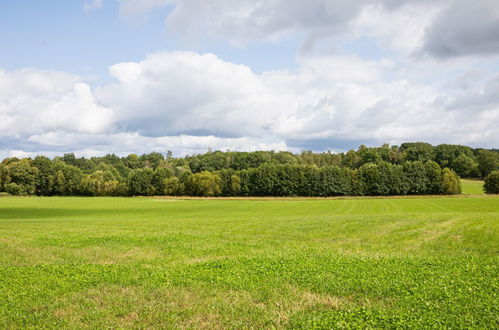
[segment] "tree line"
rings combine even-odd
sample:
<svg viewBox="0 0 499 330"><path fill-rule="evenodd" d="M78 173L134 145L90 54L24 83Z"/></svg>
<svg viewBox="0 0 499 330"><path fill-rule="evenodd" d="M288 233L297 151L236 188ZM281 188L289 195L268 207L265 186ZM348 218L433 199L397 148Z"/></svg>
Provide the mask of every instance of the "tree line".
<svg viewBox="0 0 499 330"><path fill-rule="evenodd" d="M499 154L498 150L474 149L459 145L435 145L419 142L393 146L369 147L363 146L345 153L315 153L308 151L299 153L265 151L245 152L217 151L183 157L173 157L171 152L164 154L154 152L141 155L132 154L125 157L121 157L111 154L102 157L78 158L71 153L52 159L42 156L31 158L6 158L0 164L0 191L16 195L48 195L119 196L181 195L200 196L322 196L436 194L452 194L461 192L459 177L493 177L493 172L499 170Z"/></svg>

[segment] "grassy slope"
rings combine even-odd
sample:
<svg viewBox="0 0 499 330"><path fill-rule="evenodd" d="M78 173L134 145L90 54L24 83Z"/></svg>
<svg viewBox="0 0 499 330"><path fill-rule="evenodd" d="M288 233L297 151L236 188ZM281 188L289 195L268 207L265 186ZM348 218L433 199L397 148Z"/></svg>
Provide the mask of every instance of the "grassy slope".
<svg viewBox="0 0 499 330"><path fill-rule="evenodd" d="M115 327L146 326L218 327L223 326L288 327L395 326L403 324L415 327L498 327L499 257L499 197L429 198L314 200L160 200L140 198L0 198L0 327L46 326L51 327Z"/></svg>
<svg viewBox="0 0 499 330"><path fill-rule="evenodd" d="M483 187L484 182L480 180L461 179L462 191L463 194L484 194Z"/></svg>

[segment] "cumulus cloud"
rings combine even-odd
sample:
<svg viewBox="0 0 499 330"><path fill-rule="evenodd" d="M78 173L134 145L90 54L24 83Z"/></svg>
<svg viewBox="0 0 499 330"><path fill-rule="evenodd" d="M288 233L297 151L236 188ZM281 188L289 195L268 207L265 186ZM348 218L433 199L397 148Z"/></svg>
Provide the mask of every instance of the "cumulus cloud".
<svg viewBox="0 0 499 330"><path fill-rule="evenodd" d="M433 22L436 16L443 8L436 2L430 3L423 1L418 2L409 2L401 5L395 10L380 3L368 4L361 9L359 15L351 22L350 27L352 34L358 38L365 36L374 38L379 41L382 46L391 49L407 54L411 54L419 50L423 45L426 31Z"/></svg>
<svg viewBox="0 0 499 330"><path fill-rule="evenodd" d="M62 130L92 133L104 131L113 123L113 111L96 103L90 87L77 76L62 72L31 69L25 69L12 72L0 71L0 136L12 136L21 137L50 130Z"/></svg>
<svg viewBox="0 0 499 330"><path fill-rule="evenodd" d="M275 119L275 114L288 106L287 101L282 99L271 90L260 77L245 66L222 61L213 54L200 55L192 52L171 52L152 55L140 63L122 63L110 67L110 73L118 82L97 89L96 94L101 103L118 110L119 116L119 125L129 130L137 131L144 135L155 136L182 134L236 136L265 134L264 126Z"/></svg>
<svg viewBox="0 0 499 330"><path fill-rule="evenodd" d="M299 36L304 38L304 49L312 49L321 42L333 46L345 38L368 36L375 39L384 47L397 51L430 55L441 59L462 56L499 54L499 7L496 0L421 0L417 1L405 0L354 0L350 1L336 0L285 0L263 1L234 0L230 1L220 0L203 1L193 0L118 0L120 4L120 14L125 17L141 17L161 7L172 6L165 19L170 30L185 36L223 40L235 45L245 45L252 42L271 41L275 42ZM86 4L86 8L101 7L101 0L95 0Z"/></svg>
<svg viewBox="0 0 499 330"><path fill-rule="evenodd" d="M416 139L437 143L461 143L485 147L497 147L499 136L496 126L499 121L499 79L494 77L472 89L461 86L444 89L398 77L399 64L387 59L367 61L354 56L326 56L300 58L297 69L272 71L257 74L248 67L221 60L215 55L190 52L166 52L153 54L139 62L117 63L109 71L115 82L92 88L79 77L67 73L29 69L11 72L0 71L0 132L3 141L0 145L2 155L13 152L48 153L76 151L80 154L116 152L121 154L171 150L178 154L186 154L215 149L247 150L266 149L284 150L317 149L342 149L368 141L372 144L395 143Z"/></svg>
<svg viewBox="0 0 499 330"><path fill-rule="evenodd" d="M422 50L428 54L442 58L446 58L460 56L481 54L486 55L499 53L499 6L496 0L480 0L476 1L460 0L448 1L446 8L440 12L432 25L428 27L425 38L425 42Z"/></svg>

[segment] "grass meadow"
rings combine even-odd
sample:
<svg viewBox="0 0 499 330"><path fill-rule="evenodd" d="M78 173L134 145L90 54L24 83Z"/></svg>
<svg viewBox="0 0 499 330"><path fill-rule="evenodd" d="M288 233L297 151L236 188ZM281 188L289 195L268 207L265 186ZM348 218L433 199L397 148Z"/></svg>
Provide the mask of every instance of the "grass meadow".
<svg viewBox="0 0 499 330"><path fill-rule="evenodd" d="M57 328L151 327L156 328L269 328L399 328L499 328L499 196L473 196L404 198L306 199L187 199L150 198L0 197L0 328L46 327Z"/></svg>
<svg viewBox="0 0 499 330"><path fill-rule="evenodd" d="M485 194L483 189L484 181L479 180L467 179L461 179L462 193L465 194Z"/></svg>

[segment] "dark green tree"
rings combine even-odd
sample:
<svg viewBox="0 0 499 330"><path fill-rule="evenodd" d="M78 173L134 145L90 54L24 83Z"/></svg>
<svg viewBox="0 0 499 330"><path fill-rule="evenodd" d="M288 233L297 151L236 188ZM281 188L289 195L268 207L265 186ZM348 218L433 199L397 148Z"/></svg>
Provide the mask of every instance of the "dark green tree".
<svg viewBox="0 0 499 330"><path fill-rule="evenodd" d="M478 164L478 166L481 177L485 178L488 174L492 172L492 171L499 170L499 153L487 150L480 150L479 149L477 158Z"/></svg>
<svg viewBox="0 0 499 330"><path fill-rule="evenodd" d="M499 171L492 171L485 177L484 190L487 194L499 194Z"/></svg>
<svg viewBox="0 0 499 330"><path fill-rule="evenodd" d="M153 195L157 192L152 182L152 180L154 175L154 171L150 168L139 168L131 171L127 179L127 184L126 184L129 195L136 196L148 196Z"/></svg>

